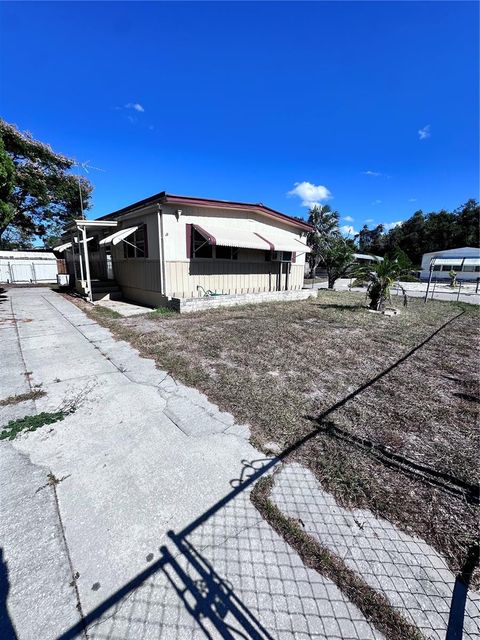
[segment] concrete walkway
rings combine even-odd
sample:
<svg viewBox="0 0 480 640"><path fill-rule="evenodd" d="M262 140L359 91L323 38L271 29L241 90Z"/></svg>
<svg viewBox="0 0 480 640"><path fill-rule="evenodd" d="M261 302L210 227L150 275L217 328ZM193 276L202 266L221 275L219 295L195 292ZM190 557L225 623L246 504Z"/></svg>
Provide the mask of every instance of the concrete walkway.
<svg viewBox="0 0 480 640"><path fill-rule="evenodd" d="M267 525L250 502L245 477L269 462L248 443L248 428L235 424L231 415L222 413L199 393L180 385L126 344L118 341L64 298L47 289L13 289L0 296L1 398L41 388L47 396L15 405L0 407L0 426L12 418L62 408L75 409L65 420L0 444L0 538L1 544L0 637L4 640L49 640L79 637L110 640L200 638L340 638L365 639L381 637L330 580L305 567L299 557Z"/></svg>

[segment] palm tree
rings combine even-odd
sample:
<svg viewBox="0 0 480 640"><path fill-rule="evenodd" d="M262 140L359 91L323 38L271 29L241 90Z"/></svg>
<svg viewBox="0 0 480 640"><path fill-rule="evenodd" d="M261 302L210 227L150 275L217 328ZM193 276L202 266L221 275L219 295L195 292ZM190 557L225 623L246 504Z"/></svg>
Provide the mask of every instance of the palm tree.
<svg viewBox="0 0 480 640"><path fill-rule="evenodd" d="M362 267L358 270L357 274L368 282L367 289L367 295L370 300L370 309L380 311L384 310L386 301L390 299L390 288L394 283L406 269L401 259L385 256L383 260ZM404 299L404 304L406 307L407 301L405 290L399 285L402 290Z"/></svg>
<svg viewBox="0 0 480 640"><path fill-rule="evenodd" d="M311 248L311 252L309 257L311 276L314 279L316 269L321 262L325 263L325 258L327 253L334 245L336 240L341 237L339 226L339 213L336 211L332 211L329 205L314 205L309 212L308 222L313 226L313 230L307 235L307 243Z"/></svg>

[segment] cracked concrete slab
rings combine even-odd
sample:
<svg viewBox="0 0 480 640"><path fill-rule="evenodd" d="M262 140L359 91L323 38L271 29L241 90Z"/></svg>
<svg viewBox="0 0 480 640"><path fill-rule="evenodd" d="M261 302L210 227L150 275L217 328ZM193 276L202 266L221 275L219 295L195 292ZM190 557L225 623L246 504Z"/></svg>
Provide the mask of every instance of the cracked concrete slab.
<svg viewBox="0 0 480 640"><path fill-rule="evenodd" d="M48 484L48 469L31 463L26 455L22 454L9 443L2 443L0 471L1 501L0 547L2 551L2 581L8 588L8 615L0 623L0 638L7 640L14 640L13 632L22 640L37 640L41 638L55 638L80 621L74 589L70 585L72 578L66 551L61 532L52 489Z"/></svg>

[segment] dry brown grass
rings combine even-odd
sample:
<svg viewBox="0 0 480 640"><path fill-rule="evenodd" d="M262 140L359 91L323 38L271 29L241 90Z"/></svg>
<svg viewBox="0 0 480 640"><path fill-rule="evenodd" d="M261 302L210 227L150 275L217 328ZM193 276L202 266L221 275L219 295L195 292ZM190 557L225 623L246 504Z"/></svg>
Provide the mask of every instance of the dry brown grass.
<svg viewBox="0 0 480 640"><path fill-rule="evenodd" d="M353 443L334 437L322 428L327 422L351 435L366 439L428 468L470 483L478 483L478 414L479 400L477 371L478 311L475 307L433 301L426 304L414 298L399 316L389 317L369 313L361 294L322 291L317 300L214 310L205 313L124 319L97 318L121 337L128 340L174 376L206 393L212 402L233 413L238 421L250 423L253 441L260 447L273 440L284 449L319 427L317 434L290 455L309 467L342 504L366 507L399 525L404 530L421 536L445 555L454 571L461 571L468 549L478 535L476 507L459 497L389 465ZM390 367L391 371L335 409L331 408ZM398 362L411 350L424 341L448 320L453 320L406 360Z"/></svg>

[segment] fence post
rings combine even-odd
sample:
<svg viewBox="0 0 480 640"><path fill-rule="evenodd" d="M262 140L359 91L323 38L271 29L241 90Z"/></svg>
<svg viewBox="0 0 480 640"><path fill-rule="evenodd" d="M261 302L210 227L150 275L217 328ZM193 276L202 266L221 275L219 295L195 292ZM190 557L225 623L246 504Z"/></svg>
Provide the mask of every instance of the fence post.
<svg viewBox="0 0 480 640"><path fill-rule="evenodd" d="M433 264L435 260L435 258L434 257L430 264L430 270L429 277L426 290L424 301L424 303L426 303L428 299L428 295L431 282L433 274Z"/></svg>
<svg viewBox="0 0 480 640"><path fill-rule="evenodd" d="M460 279L459 284L459 286L457 296L457 303L459 300L459 298L461 290L462 285L462 281Z"/></svg>

